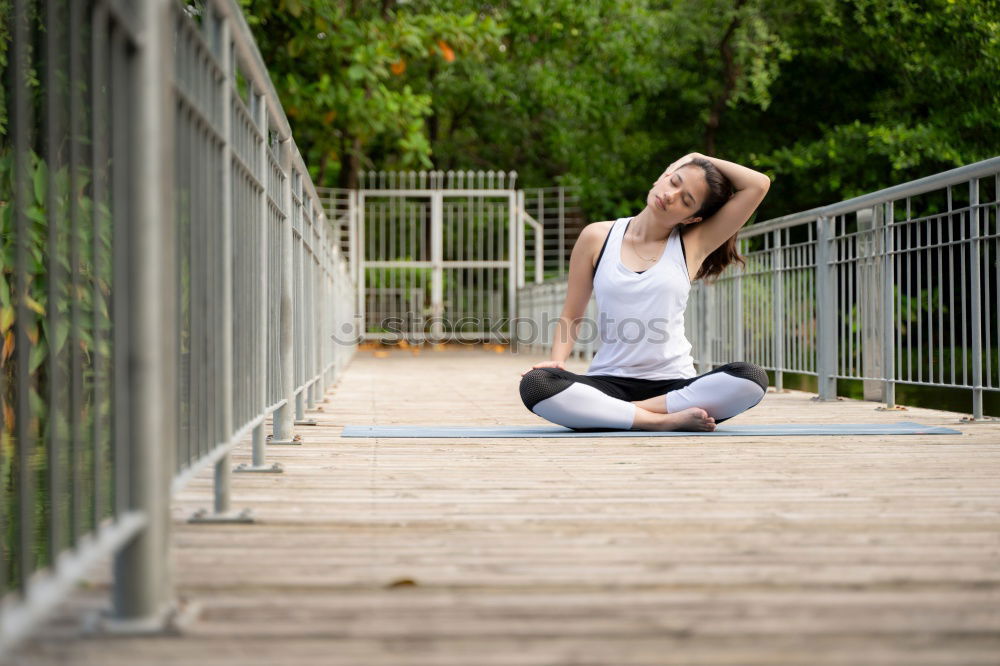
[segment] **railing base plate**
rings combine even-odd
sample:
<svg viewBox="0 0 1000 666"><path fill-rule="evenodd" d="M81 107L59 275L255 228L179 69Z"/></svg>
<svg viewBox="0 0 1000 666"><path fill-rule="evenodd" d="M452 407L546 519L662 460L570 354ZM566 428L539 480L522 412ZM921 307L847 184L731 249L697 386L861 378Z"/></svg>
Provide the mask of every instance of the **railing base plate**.
<svg viewBox="0 0 1000 666"><path fill-rule="evenodd" d="M967 417L963 417L959 419L959 422L964 424L983 423L996 423L1000 420L995 417L989 416L985 416L977 418L975 417L969 416Z"/></svg>
<svg viewBox="0 0 1000 666"><path fill-rule="evenodd" d="M304 444L300 435L296 435L290 440L275 440L272 435L268 435L265 442L269 445L299 445Z"/></svg>
<svg viewBox="0 0 1000 666"><path fill-rule="evenodd" d="M113 617L111 609L103 609L89 614L84 618L82 632L89 637L119 637L123 638L165 636L178 636L195 621L201 610L200 604L183 600L179 600L169 604L161 613L148 617L136 619L120 619Z"/></svg>
<svg viewBox="0 0 1000 666"><path fill-rule="evenodd" d="M245 463L237 464L233 469L233 473L283 473L283 468L280 463L274 463L267 465L256 466Z"/></svg>
<svg viewBox="0 0 1000 666"><path fill-rule="evenodd" d="M302 420L296 420L293 425L300 426L315 426L318 424L316 420L312 419L306 419Z"/></svg>
<svg viewBox="0 0 1000 666"><path fill-rule="evenodd" d="M896 405L892 407L887 407L883 405L882 406L876 407L874 411L908 411L907 407Z"/></svg>
<svg viewBox="0 0 1000 666"><path fill-rule="evenodd" d="M215 513L210 513L204 509L199 509L186 521L190 524L251 524L256 522L252 516L249 508L239 512Z"/></svg>

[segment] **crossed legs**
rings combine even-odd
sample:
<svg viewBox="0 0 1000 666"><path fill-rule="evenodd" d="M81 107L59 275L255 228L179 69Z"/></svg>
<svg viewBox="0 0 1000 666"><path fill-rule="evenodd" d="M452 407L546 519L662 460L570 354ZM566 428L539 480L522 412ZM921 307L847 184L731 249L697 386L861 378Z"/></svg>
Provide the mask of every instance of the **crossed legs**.
<svg viewBox="0 0 1000 666"><path fill-rule="evenodd" d="M703 408L719 422L723 421L751 408L760 402L764 397L768 383L765 371L754 364L738 362L728 364L693 379L685 385L662 395L634 402L640 408L659 413L671 413L695 406Z"/></svg>
<svg viewBox="0 0 1000 666"><path fill-rule="evenodd" d="M630 402L611 396L596 388L560 373L544 368L532 370L522 377L520 392L525 405L534 413L554 423L575 429L602 428L616 429L712 431L715 425L758 404L765 394L767 385L767 374L757 366L747 363L731 363L703 375L688 380L677 388L659 396Z"/></svg>

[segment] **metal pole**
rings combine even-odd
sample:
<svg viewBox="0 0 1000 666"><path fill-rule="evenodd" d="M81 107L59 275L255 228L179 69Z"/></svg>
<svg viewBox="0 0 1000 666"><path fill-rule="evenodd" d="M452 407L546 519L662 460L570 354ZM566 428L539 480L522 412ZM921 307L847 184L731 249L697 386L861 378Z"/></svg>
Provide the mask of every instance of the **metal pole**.
<svg viewBox="0 0 1000 666"><path fill-rule="evenodd" d="M702 285L700 302L701 300L702 343L699 350L699 375L711 371L713 363L712 347L715 333L714 328L713 313L715 302L715 285L706 283Z"/></svg>
<svg viewBox="0 0 1000 666"><path fill-rule="evenodd" d="M266 97L261 94L255 96L255 118L262 137L258 154L258 176L262 185L259 206L259 232L260 245L257 259L259 275L258 287L260 291L258 304L262 316L259 322L254 323L260 327L256 353L262 368L264 368L257 391L258 404L263 407L267 405L267 375L268 303L268 284L272 276L268 275L268 259L270 249L268 239L269 215L267 185L269 178L268 147L269 129ZM265 467L264 424L262 423L253 430L253 450L252 467L257 468ZM274 465L275 471L280 471L280 466Z"/></svg>
<svg viewBox="0 0 1000 666"><path fill-rule="evenodd" d="M258 206L259 221L258 226L259 244L257 258L260 321L248 323L259 328L255 352L262 371L259 377L259 385L255 387L258 405L263 408L268 405L267 389L269 368L267 343L269 334L269 281L275 277L268 275L269 253L275 250L269 246L269 209L267 188L270 167L268 157L269 135L267 101L265 94L252 94L251 99L253 116L261 135L256 168L259 181L262 185ZM234 472L282 473L283 469L280 463L266 464L265 425L263 421L252 430L252 461L250 465L242 463L233 468Z"/></svg>
<svg viewBox="0 0 1000 666"><path fill-rule="evenodd" d="M358 194L357 190L351 190L348 194L348 256L349 272L356 285L361 282L358 277L359 254L361 250L358 244L358 221L359 217Z"/></svg>
<svg viewBox="0 0 1000 666"><path fill-rule="evenodd" d="M358 325L358 339L364 341L367 327L366 316L366 297L365 293L367 280L366 257L366 236L365 232L366 218L366 197L364 191L357 193L357 204L356 208L354 241L356 243L352 249L352 256L356 256L356 287L355 320Z"/></svg>
<svg viewBox="0 0 1000 666"><path fill-rule="evenodd" d="M745 361L745 327L743 305L743 276L744 268L737 265L734 280L734 311L733 315L734 321L734 356L736 361ZM745 252L745 248L741 248L741 253ZM740 245L745 244L740 240Z"/></svg>
<svg viewBox="0 0 1000 666"><path fill-rule="evenodd" d="M817 353L818 400L835 400L836 394L837 323L836 317L835 276L836 267L832 259L833 246L832 219L820 216L817 220L816 261L816 287Z"/></svg>
<svg viewBox="0 0 1000 666"><path fill-rule="evenodd" d="M893 203L883 204L882 230L883 240L883 267L882 308L883 319L882 334L882 342L884 382L883 386L885 407L890 410L895 408L894 386L895 374L895 344L896 337L894 299L894 277L895 267L894 240L895 230L893 224L894 216Z"/></svg>
<svg viewBox="0 0 1000 666"><path fill-rule="evenodd" d="M784 354L784 324L785 318L783 296L783 269L782 230L775 230L773 234L772 253L772 275L773 343L775 386L775 391L782 392L783 384Z"/></svg>
<svg viewBox="0 0 1000 666"><path fill-rule="evenodd" d="M516 192L511 200L511 204L515 212L514 217L517 233L517 248L518 252L517 263L517 288L522 288L525 284L526 240L525 235L525 221L522 214L523 204L522 198L523 192Z"/></svg>
<svg viewBox="0 0 1000 666"><path fill-rule="evenodd" d="M879 263L885 251L884 247L880 248L885 238L882 216L882 205L871 208L859 210L857 214L859 259L858 264L858 294L861 329L861 373L864 378L879 377L884 375L882 367L884 356L882 333L884 326L884 317L882 313L882 289L885 283L881 271L882 267ZM884 380L863 379L863 400L883 401L885 391Z"/></svg>
<svg viewBox="0 0 1000 666"><path fill-rule="evenodd" d="M563 187L558 187L558 246L559 276L565 275L564 261L565 249L565 200Z"/></svg>
<svg viewBox="0 0 1000 666"><path fill-rule="evenodd" d="M293 145L291 137L280 142L280 168L284 176L282 198L285 215L282 220L281 236L280 315L279 361L280 369L280 393L285 403L277 409L273 417L273 434L270 440L270 444L301 444L301 438L293 433L295 398L293 341L294 332L293 291L294 280L293 261L293 240L292 217L293 213L292 182L293 178L292 161Z"/></svg>
<svg viewBox="0 0 1000 666"><path fill-rule="evenodd" d="M228 21L222 20L218 26L218 53L221 62L223 75L220 85L219 95L222 112L221 215L219 222L222 226L220 267L222 280L220 314L223 329L219 331L222 367L221 396L221 430L223 441L228 441L233 432L233 275L233 249L232 118L232 49ZM227 449L214 467L214 513L221 516L230 511L230 479L231 457Z"/></svg>
<svg viewBox="0 0 1000 666"><path fill-rule="evenodd" d="M536 219L537 225L534 229L535 233L535 256L534 279L534 284L541 284L544 280L544 227L542 221ZM520 192L520 207L523 212L525 203L525 193L522 189Z"/></svg>
<svg viewBox="0 0 1000 666"><path fill-rule="evenodd" d="M442 322L443 308L443 195L439 190L431 193L431 249L432 271L431 299L432 323L431 330L436 342L440 342L444 331Z"/></svg>
<svg viewBox="0 0 1000 666"><path fill-rule="evenodd" d="M523 262L524 222L517 209L517 197L515 192L511 192L508 198L508 254L510 265L508 273L508 306L506 315L508 326L512 326L512 320L517 316L517 288L523 285ZM509 329L508 339L512 341L514 331Z"/></svg>
<svg viewBox="0 0 1000 666"><path fill-rule="evenodd" d="M172 587L169 554L170 517L169 496L177 439L177 400L175 232L173 213L173 151L172 46L173 6L166 0L153 0L136 5L144 39L136 52L132 81L132 123L126 125L129 159L128 170L132 187L127 209L115 214L127 216L129 231L127 247L116 247L115 252L127 252L129 269L120 288L127 289L128 309L120 315L128 318L127 359L128 404L115 407L128 409L129 469L129 509L144 514L147 525L114 557L113 616L104 626L111 631L154 630L164 627L172 607Z"/></svg>
<svg viewBox="0 0 1000 666"><path fill-rule="evenodd" d="M536 219L542 227L541 237L539 242L542 247L543 257L543 273L544 271L544 255L545 237L544 230L545 220L544 197L544 190L541 188L537 188L537 214Z"/></svg>
<svg viewBox="0 0 1000 666"><path fill-rule="evenodd" d="M982 310L981 287L981 261L980 252L981 248L979 202L979 178L974 178L969 181L970 244L971 260L970 274L972 345L973 405L973 421L986 420L983 413L982 356Z"/></svg>

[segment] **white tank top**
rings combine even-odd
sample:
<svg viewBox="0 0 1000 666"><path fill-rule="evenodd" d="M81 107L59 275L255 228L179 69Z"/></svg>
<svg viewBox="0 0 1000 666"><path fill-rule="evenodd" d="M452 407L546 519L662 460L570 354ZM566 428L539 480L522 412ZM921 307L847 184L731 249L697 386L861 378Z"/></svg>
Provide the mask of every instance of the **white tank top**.
<svg viewBox="0 0 1000 666"><path fill-rule="evenodd" d="M598 263L593 283L598 312L598 326L601 344L588 370L587 375L607 375L648 379L690 378L696 376L690 345L684 333L684 314L690 290L690 282L678 227L672 231L657 262L641 273L630 270L621 262L621 249L625 230L631 218L620 218L613 224L603 254Z"/></svg>

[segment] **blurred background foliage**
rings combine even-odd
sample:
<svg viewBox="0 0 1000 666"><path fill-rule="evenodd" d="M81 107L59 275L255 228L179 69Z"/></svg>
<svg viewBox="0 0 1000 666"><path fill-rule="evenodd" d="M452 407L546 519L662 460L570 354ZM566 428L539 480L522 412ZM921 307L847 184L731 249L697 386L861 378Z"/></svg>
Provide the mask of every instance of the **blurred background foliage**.
<svg viewBox="0 0 1000 666"><path fill-rule="evenodd" d="M995 155L1000 144L1000 0L589 0L442 1L438 0L241 0L317 185L352 187L360 170L374 168L515 169L523 186L579 185L585 213L591 221L634 213L653 179L676 157L694 150L755 166L775 179L759 219L821 205Z"/></svg>

